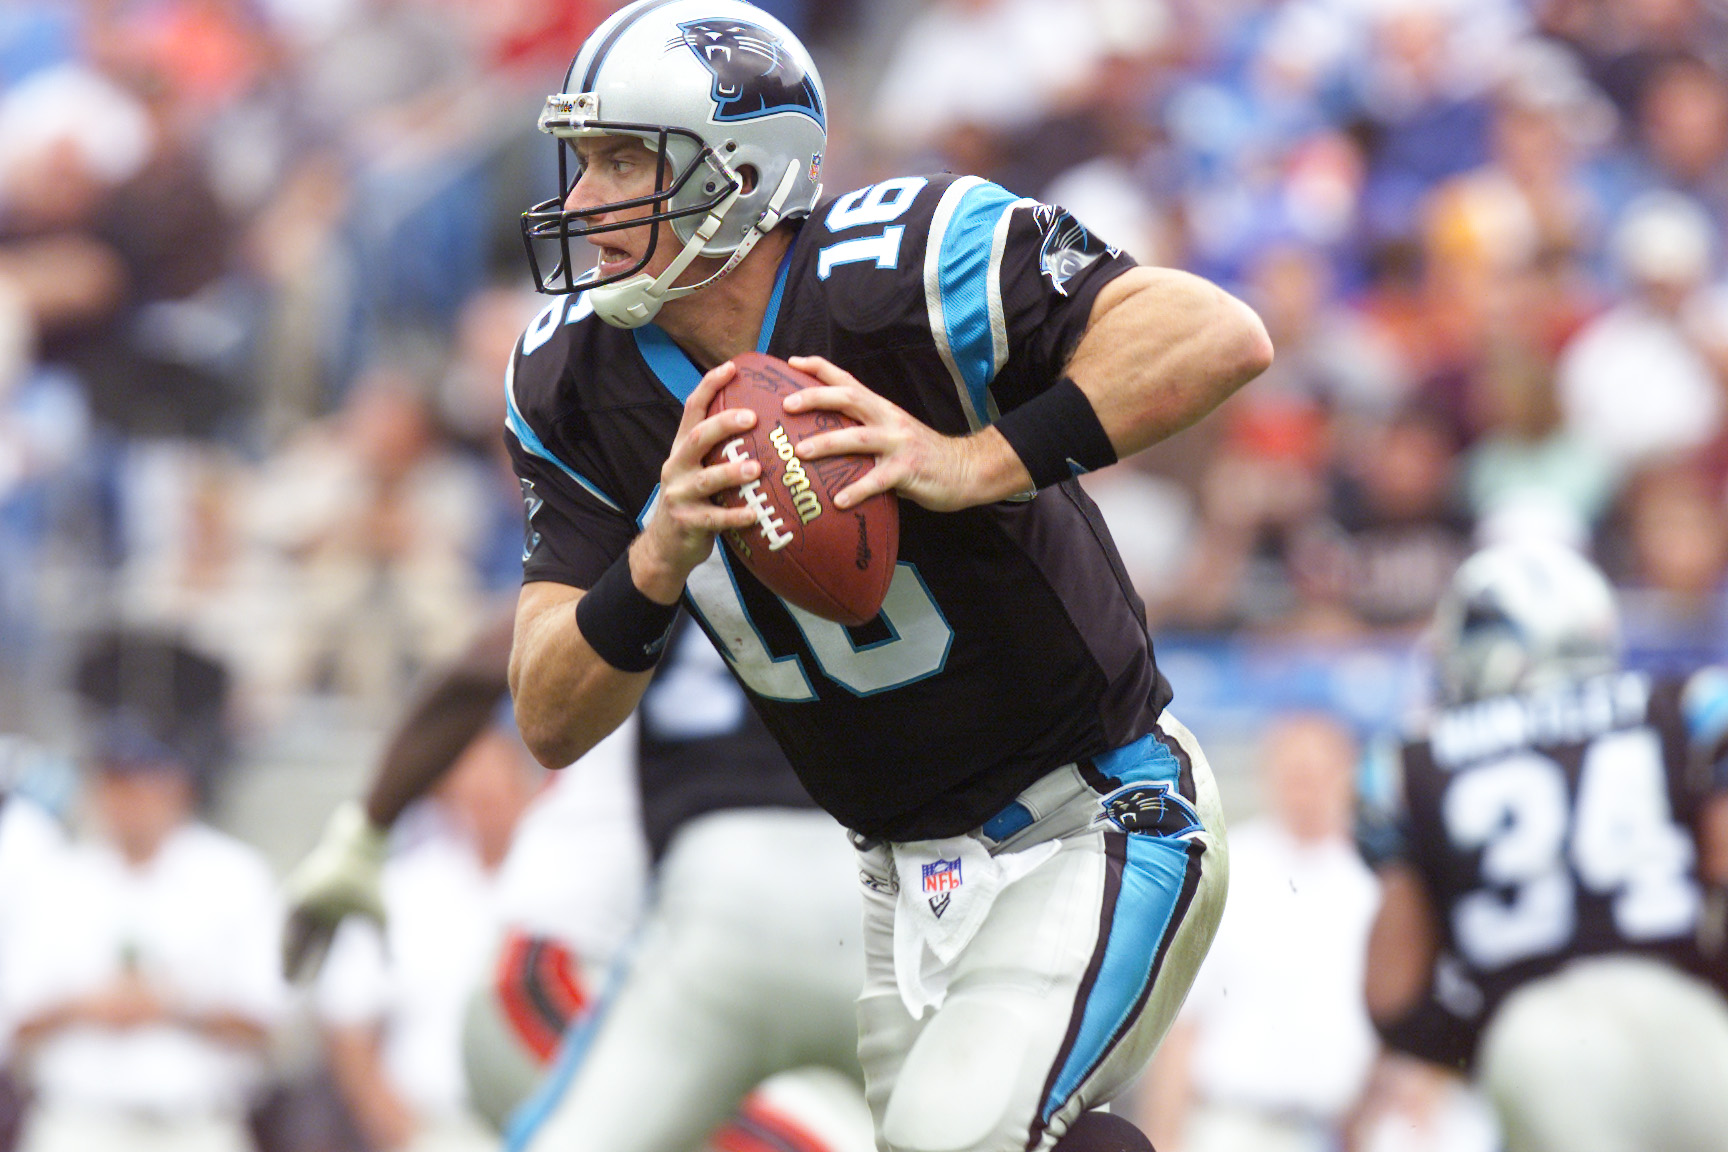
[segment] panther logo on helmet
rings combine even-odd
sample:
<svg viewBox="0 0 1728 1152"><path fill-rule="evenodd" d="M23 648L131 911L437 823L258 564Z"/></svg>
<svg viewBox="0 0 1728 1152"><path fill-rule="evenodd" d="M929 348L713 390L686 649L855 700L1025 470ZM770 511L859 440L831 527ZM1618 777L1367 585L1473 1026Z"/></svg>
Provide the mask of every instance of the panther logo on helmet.
<svg viewBox="0 0 1728 1152"><path fill-rule="evenodd" d="M683 35L667 44L669 51L681 44L691 50L714 77L711 93L716 105L714 120L722 122L744 120L784 111L802 112L826 127L817 86L796 60L783 50L778 36L756 25L729 19L708 19L678 24Z"/></svg>
<svg viewBox="0 0 1728 1152"><path fill-rule="evenodd" d="M1431 637L1444 703L1459 704L1503 694L1526 692L1611 671L1618 666L1620 653L1619 615L1612 588L1600 570L1582 554L1556 541L1520 540L1493 544L1473 554L1460 565L1435 610Z"/></svg>

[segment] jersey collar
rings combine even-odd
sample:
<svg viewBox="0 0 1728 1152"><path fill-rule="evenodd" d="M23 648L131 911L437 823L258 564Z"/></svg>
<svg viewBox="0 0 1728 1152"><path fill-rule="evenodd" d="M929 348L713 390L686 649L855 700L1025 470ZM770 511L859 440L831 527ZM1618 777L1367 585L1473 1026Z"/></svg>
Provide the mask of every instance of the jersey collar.
<svg viewBox="0 0 1728 1152"><path fill-rule="evenodd" d="M702 373L683 351L656 322L632 330L638 350L650 370L667 390L682 403L689 397L701 380ZM796 236L784 253L779 264L773 289L761 326L756 351L766 352L777 322L796 242Z"/></svg>

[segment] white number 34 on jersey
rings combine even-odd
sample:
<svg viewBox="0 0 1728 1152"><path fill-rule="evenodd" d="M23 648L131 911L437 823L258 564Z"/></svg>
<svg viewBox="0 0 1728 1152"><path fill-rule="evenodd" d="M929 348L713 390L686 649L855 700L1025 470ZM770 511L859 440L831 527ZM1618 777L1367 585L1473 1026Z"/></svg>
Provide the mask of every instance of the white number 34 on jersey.
<svg viewBox="0 0 1728 1152"><path fill-rule="evenodd" d="M1691 932L1701 911L1701 894L1692 873L1696 850L1688 833L1672 819L1658 733L1647 727L1603 735L1590 744L1583 758L1575 804L1569 800L1565 770L1554 759L1523 750L1467 770L1447 789L1442 814L1451 843L1466 851L1482 848L1481 877L1486 886L1462 897L1453 909L1453 933L1466 959L1484 971L1566 948L1576 931L1577 885L1610 898L1615 927L1629 943L1671 938Z"/></svg>

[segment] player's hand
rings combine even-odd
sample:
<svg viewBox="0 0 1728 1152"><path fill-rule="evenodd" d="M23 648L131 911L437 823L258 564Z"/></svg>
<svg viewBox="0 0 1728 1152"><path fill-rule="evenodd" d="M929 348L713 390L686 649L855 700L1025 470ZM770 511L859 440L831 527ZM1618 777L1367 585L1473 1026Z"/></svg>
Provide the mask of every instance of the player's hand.
<svg viewBox="0 0 1728 1152"><path fill-rule="evenodd" d="M761 465L753 459L705 466L702 460L718 444L755 424L755 414L747 409L731 409L709 417L706 410L715 395L736 371L730 360L707 373L686 401L678 433L661 471L661 488L656 508L632 554L632 570L641 592L662 603L671 603L681 593L686 576L711 553L716 534L727 529L748 527L756 521L750 508L724 508L710 499L719 492L740 486L760 475Z"/></svg>
<svg viewBox="0 0 1728 1152"><path fill-rule="evenodd" d="M382 867L387 851L387 832L372 824L359 803L350 801L335 809L317 846L288 876L285 887L289 909L283 942L284 974L291 980L306 981L317 975L340 921L348 915L364 915L381 924L384 918L381 884Z"/></svg>
<svg viewBox="0 0 1728 1152"><path fill-rule="evenodd" d="M1000 436L951 436L935 431L890 401L865 387L854 376L819 356L789 357L791 366L814 376L823 384L791 395L783 402L788 413L822 409L839 411L858 421L860 425L821 433L801 440L794 448L802 459L851 454L876 456L873 469L835 495L836 507L848 508L875 494L892 489L921 506L937 511L951 511L1004 499L1031 485L1014 452Z"/></svg>

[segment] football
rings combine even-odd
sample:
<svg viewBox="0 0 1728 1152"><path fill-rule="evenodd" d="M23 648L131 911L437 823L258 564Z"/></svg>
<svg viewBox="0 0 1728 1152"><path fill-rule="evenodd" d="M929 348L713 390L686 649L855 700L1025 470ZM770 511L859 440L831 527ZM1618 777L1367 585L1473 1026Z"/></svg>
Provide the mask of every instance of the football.
<svg viewBox="0 0 1728 1152"><path fill-rule="evenodd" d="M705 459L708 464L753 458L762 465L759 478L743 486L715 495L715 501L729 507L752 507L757 515L754 527L723 533L727 548L757 579L788 602L827 619L850 626L863 624L877 617L896 567L899 525L897 495L892 491L876 495L845 511L833 507L833 495L866 472L874 461L867 455L846 455L802 462L793 449L802 439L821 431L857 424L839 412L818 410L790 415L781 408L784 397L821 382L776 357L750 352L733 359L738 370L711 402L709 416L731 408L749 408L758 415L755 426L722 442Z"/></svg>

